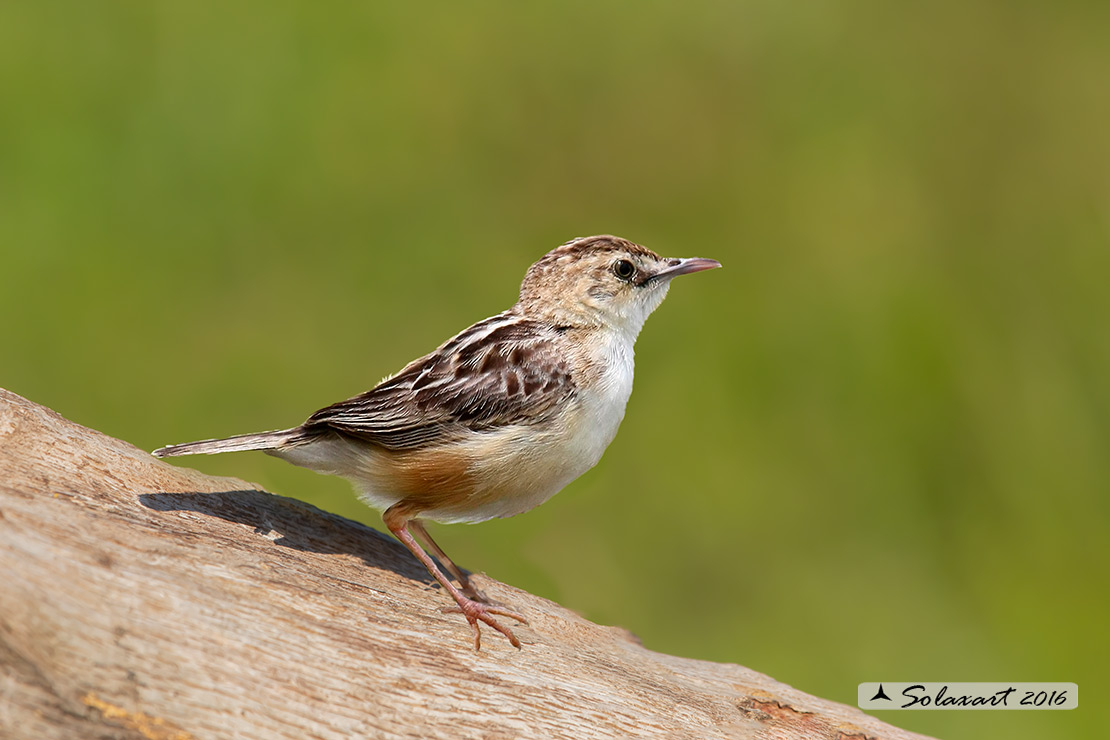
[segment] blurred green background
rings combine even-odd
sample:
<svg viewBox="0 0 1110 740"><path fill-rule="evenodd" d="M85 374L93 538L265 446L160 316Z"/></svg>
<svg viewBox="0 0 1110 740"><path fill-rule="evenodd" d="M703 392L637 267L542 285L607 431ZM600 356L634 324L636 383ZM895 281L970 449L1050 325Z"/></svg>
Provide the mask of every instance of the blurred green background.
<svg viewBox="0 0 1110 740"><path fill-rule="evenodd" d="M871 680L1078 681L1086 697L1076 712L888 712L883 719L944 738L1102 737L1110 596L1110 334L1110 4L1091 2L745 2L516 4L38 2L0 4L0 385L140 447L295 425L316 408L362 391L467 325L510 306L527 265L571 236L616 232L668 255L717 257L726 269L681 279L639 339L637 385L621 432L600 465L545 506L517 519L434 530L459 563L559 601L596 621L627 626L655 650L747 665L814 694L854 704L857 683ZM380 527L378 515L357 503L347 486L256 453L183 461L208 472L238 476Z"/></svg>

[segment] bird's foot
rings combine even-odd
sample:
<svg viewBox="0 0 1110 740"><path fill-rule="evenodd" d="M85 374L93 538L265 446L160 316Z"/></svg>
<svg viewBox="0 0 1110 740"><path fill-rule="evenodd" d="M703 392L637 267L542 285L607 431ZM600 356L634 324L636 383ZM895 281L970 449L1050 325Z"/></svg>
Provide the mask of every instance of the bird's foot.
<svg viewBox="0 0 1110 740"><path fill-rule="evenodd" d="M465 596L456 597L457 607L445 607L442 611L462 613L474 630L474 644L475 650L480 650L480 642L481 636L478 622L483 622L504 635L515 648L521 648L521 644L510 629L506 627L496 620L493 615L505 616L514 619L523 624L527 624L525 617L516 612ZM484 595L477 592L485 599Z"/></svg>

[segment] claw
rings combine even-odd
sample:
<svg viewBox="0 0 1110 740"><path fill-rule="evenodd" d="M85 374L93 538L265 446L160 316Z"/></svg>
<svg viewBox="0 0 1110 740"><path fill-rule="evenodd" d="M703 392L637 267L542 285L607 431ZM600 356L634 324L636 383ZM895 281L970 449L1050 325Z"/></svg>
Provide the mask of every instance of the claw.
<svg viewBox="0 0 1110 740"><path fill-rule="evenodd" d="M444 607L441 611L449 613L462 613L475 631L475 650L480 650L480 628L477 622L482 622L493 628L505 636L514 647L521 649L521 644L510 629L498 622L492 615L507 616L523 624L529 624L524 616L505 608L487 605L464 596L461 599L457 598L458 606L452 607Z"/></svg>

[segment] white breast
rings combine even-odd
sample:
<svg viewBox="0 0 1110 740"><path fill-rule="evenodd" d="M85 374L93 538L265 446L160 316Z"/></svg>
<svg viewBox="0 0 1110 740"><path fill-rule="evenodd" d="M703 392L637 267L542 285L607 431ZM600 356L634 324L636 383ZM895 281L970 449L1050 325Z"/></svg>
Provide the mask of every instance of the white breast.
<svg viewBox="0 0 1110 740"><path fill-rule="evenodd" d="M577 420L575 438L569 442L576 449L585 465L578 475L596 464L604 451L615 437L625 413L626 406L632 391L634 372L634 361L632 344L611 336L609 341L601 342L595 350L595 361L602 370L595 377L593 382L579 387L580 411Z"/></svg>

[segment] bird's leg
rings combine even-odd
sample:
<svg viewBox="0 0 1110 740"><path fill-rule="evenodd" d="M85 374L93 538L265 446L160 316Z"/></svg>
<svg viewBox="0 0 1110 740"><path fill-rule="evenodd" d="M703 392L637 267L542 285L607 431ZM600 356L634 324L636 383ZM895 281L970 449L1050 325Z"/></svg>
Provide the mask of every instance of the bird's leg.
<svg viewBox="0 0 1110 740"><path fill-rule="evenodd" d="M471 584L467 575L446 554L431 537L423 523L418 519L413 519L408 522L409 527L419 540L423 542L424 546L430 550L440 562L459 583L459 589L464 595L473 600L488 604L494 603L486 595Z"/></svg>
<svg viewBox="0 0 1110 740"><path fill-rule="evenodd" d="M432 559L420 546L409 531L410 524L419 527L416 523L412 522L410 514L396 504L384 513L383 520L392 533L423 563L431 575L450 593L459 606L449 610L461 612L473 628L475 635L474 644L476 650L480 649L480 630L478 622L483 622L505 635L512 645L519 649L522 645L511 631L494 619L493 615L507 616L523 623L527 623L523 616L509 610L485 604L465 595L445 576Z"/></svg>

